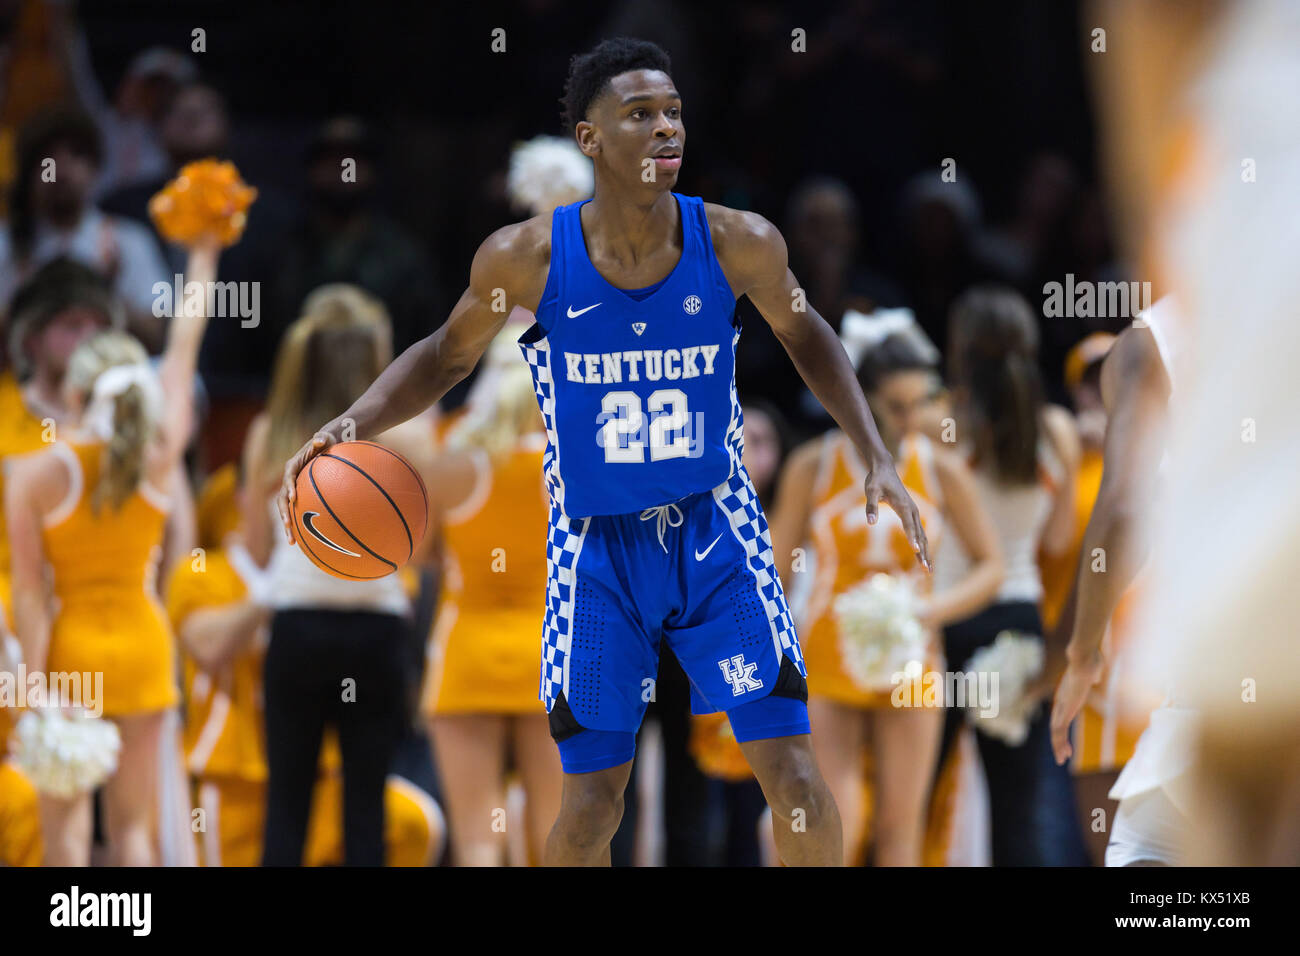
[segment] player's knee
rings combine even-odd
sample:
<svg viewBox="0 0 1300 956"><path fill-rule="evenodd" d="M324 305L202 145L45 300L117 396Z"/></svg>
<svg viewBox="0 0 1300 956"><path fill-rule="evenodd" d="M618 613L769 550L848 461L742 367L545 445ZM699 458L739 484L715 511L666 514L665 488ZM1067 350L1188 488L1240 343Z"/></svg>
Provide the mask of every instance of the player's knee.
<svg viewBox="0 0 1300 956"><path fill-rule="evenodd" d="M569 834L575 839L589 839L593 845L600 845L608 842L617 830L624 811L623 791L609 782L591 778L579 786L566 787L562 800L559 820ZM588 775L596 778L600 775Z"/></svg>
<svg viewBox="0 0 1300 956"><path fill-rule="evenodd" d="M829 810L830 795L810 754L796 753L781 763L772 788L774 792L769 795L774 811L787 818L799 812L809 818L818 819Z"/></svg>

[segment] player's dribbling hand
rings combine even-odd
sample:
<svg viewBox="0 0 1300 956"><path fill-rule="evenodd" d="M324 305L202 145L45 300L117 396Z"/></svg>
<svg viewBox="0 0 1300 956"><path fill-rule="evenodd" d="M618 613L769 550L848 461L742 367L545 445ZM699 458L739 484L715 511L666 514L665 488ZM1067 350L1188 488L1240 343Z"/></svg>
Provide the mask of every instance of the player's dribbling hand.
<svg viewBox="0 0 1300 956"><path fill-rule="evenodd" d="M1053 751L1058 765L1064 764L1071 756L1073 751L1070 742L1070 726L1085 703L1089 690L1101 677L1104 665L1101 655L1097 654L1084 661L1070 661L1057 687L1052 706L1050 721L1050 732Z"/></svg>
<svg viewBox="0 0 1300 956"><path fill-rule="evenodd" d="M928 550L928 544L916 505L904 487L891 460L885 465L871 468L865 483L867 521L873 526L878 518L878 501L882 499L890 505L899 517L909 542L919 562L927 572L932 571Z"/></svg>
<svg viewBox="0 0 1300 956"><path fill-rule="evenodd" d="M296 497L296 483L299 474L311 458L337 442L328 432L322 430L304 445L285 465L282 486L276 498L276 504L288 541L292 544L296 544L292 524L293 507Z"/></svg>

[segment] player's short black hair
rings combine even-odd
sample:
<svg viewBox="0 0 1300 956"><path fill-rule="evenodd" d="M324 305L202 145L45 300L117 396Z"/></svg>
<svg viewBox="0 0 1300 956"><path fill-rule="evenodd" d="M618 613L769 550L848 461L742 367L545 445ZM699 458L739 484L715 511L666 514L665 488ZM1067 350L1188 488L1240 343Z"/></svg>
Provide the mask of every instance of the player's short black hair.
<svg viewBox="0 0 1300 956"><path fill-rule="evenodd" d="M574 55L570 60L569 71L564 90L562 118L565 130L572 132L578 122L584 119L592 101L607 89L610 80L617 75L634 70L654 70L669 73L671 69L670 57L662 48L652 42L628 37L617 37L604 40L588 52Z"/></svg>

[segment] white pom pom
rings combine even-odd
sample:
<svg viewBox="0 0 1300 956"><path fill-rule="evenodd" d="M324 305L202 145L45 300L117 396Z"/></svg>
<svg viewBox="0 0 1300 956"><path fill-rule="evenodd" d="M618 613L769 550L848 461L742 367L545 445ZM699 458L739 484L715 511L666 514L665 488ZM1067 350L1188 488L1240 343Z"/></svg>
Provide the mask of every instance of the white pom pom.
<svg viewBox="0 0 1300 956"><path fill-rule="evenodd" d="M972 672L998 675L995 706L996 713L988 715L973 707L967 710L968 719L979 731L1017 747L1027 738L1030 720L1038 702L1025 697L1025 691L1042 670L1044 659L1043 642L1038 638L1004 630L998 634L993 644L983 647L972 656L967 668Z"/></svg>
<svg viewBox="0 0 1300 956"><path fill-rule="evenodd" d="M588 198L594 190L594 175L591 163L572 140L546 136L538 136L516 146L511 155L507 180L507 189L512 203L537 215L549 212L558 207Z"/></svg>
<svg viewBox="0 0 1300 956"><path fill-rule="evenodd" d="M865 583L846 592L836 599L834 607L839 626L839 645L845 669L852 680L864 690L877 691L888 690L896 683L894 675L903 674L910 680L921 673L925 656L926 635L918 616L920 608L919 598L906 578L877 573Z"/></svg>
<svg viewBox="0 0 1300 956"><path fill-rule="evenodd" d="M55 706L38 710L29 710L19 719L14 735L14 761L39 792L63 798L71 798L94 789L116 770L120 741L118 729L111 721L87 715L76 707L65 713Z"/></svg>

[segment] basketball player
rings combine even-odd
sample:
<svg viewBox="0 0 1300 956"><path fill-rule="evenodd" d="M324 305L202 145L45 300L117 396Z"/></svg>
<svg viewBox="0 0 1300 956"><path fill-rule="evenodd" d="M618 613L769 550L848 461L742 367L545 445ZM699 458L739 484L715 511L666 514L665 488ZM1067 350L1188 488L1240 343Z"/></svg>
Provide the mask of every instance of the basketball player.
<svg viewBox="0 0 1300 956"><path fill-rule="evenodd" d="M1105 669L1103 640L1115 609L1144 564L1150 545L1137 519L1154 505L1159 467L1164 450L1175 357L1170 304L1167 298L1148 311L1117 338L1101 368L1101 392L1107 415L1102 482L1084 537L1074 593L1063 612L1064 621L1074 621L1066 655L1067 667L1057 687L1051 715L1052 745L1058 764L1071 757L1070 726ZM1106 854L1106 865L1172 865L1177 859L1179 835L1185 825L1178 788L1191 755L1190 714L1186 709L1165 706L1157 710L1110 794L1120 800ZM1098 573L1095 561L1104 556L1104 573Z"/></svg>
<svg viewBox="0 0 1300 956"><path fill-rule="evenodd" d="M595 172L594 199L503 228L488 238L475 255L468 288L442 327L398 357L359 399L287 462L278 505L289 539L296 478L301 468L352 424L358 438L375 434L424 410L470 371L516 304L533 312L538 322L521 338L549 435L543 470L551 500L541 688L565 772L561 809L548 841L546 861L552 864L607 864L635 748L635 734L652 694L660 637L666 639L691 679L696 712L724 710L771 806L775 840L786 864L840 864L842 857L840 818L810 750L805 669L774 562L767 525L742 461L742 419L734 380L735 300L746 294L773 328L809 387L842 427L864 463L867 519L874 523L882 497L900 516L910 548L928 566L924 535L836 334L806 301L787 265L787 245L764 218L673 193L686 145L681 103L666 54L652 43L620 37L572 59L565 95L566 119Z"/></svg>

